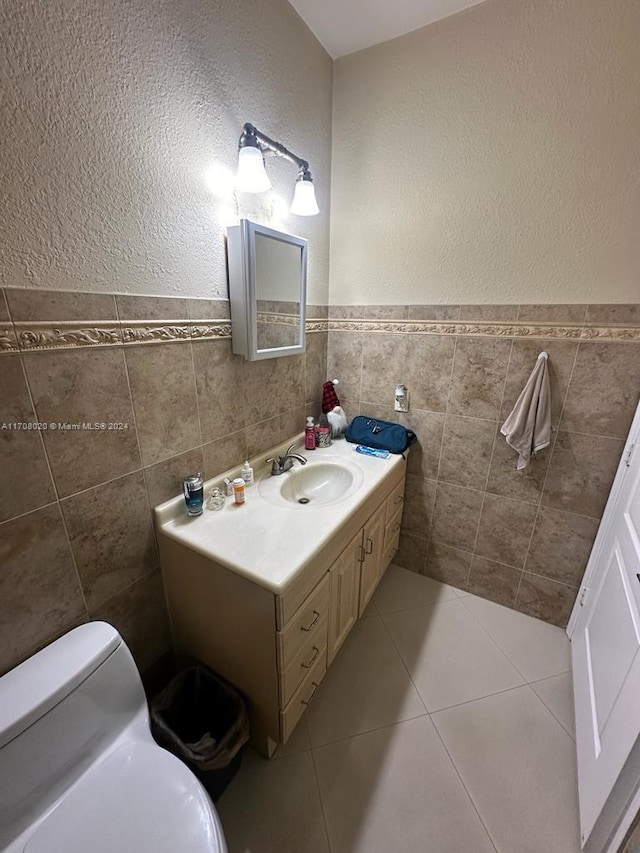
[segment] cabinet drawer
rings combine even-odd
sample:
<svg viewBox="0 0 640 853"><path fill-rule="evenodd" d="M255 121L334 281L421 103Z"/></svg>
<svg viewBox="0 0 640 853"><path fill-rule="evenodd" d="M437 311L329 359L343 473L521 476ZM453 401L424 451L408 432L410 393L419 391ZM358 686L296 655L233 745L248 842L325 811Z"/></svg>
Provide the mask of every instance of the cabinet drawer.
<svg viewBox="0 0 640 853"><path fill-rule="evenodd" d="M324 578L291 618L282 631L276 632L278 667L279 672L284 672L290 665L300 650L312 637L317 639L316 645L326 645L327 627L326 622L328 613L329 593L329 576L327 573Z"/></svg>
<svg viewBox="0 0 640 853"><path fill-rule="evenodd" d="M326 671L326 654L319 656L314 666L297 690L287 705L280 713L281 742L285 744L303 713L312 700L315 693Z"/></svg>
<svg viewBox="0 0 640 853"><path fill-rule="evenodd" d="M402 505L396 512L396 513L386 525L385 529L384 546L384 552L386 552L393 539L398 537L401 526L401 522L403 510Z"/></svg>
<svg viewBox="0 0 640 853"><path fill-rule="evenodd" d="M301 683L311 670L320 657L326 658L327 652L327 621L324 620L316 635L311 636L301 648L285 671L278 675L280 708L285 707Z"/></svg>
<svg viewBox="0 0 640 853"><path fill-rule="evenodd" d="M395 534L385 546L383 557L382 570L384 572L393 559L399 547L400 530L399 528Z"/></svg>
<svg viewBox="0 0 640 853"><path fill-rule="evenodd" d="M404 501L404 492L405 482L403 477L401 482L397 484L387 498L386 503L386 524L391 520L398 510L402 508Z"/></svg>

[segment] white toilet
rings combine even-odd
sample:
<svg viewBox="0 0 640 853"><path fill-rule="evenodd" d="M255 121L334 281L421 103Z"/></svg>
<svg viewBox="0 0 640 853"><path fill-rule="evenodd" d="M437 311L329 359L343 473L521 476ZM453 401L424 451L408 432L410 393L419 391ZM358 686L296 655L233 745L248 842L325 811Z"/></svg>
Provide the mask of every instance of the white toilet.
<svg viewBox="0 0 640 853"><path fill-rule="evenodd" d="M185 853L228 853L216 811L204 788L182 762L156 744L151 736L147 705L139 674L127 646L114 628L104 622L92 622L75 629L0 678L0 852L5 853Z"/></svg>

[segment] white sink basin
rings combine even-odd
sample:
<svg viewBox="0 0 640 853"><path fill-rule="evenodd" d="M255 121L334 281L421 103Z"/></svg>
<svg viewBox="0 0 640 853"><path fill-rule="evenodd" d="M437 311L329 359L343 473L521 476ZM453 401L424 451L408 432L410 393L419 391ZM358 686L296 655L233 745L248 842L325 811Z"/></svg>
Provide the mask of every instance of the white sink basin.
<svg viewBox="0 0 640 853"><path fill-rule="evenodd" d="M293 468L281 475L276 476L266 475L261 481L259 487L260 494L269 502L291 506L318 507L340 502L350 496L361 485L363 478L360 468L346 461L334 462L325 460L316 462L311 461L304 467L295 462Z"/></svg>
<svg viewBox="0 0 640 853"><path fill-rule="evenodd" d="M280 490L281 496L290 502L305 505L310 503L319 504L326 504L338 500L347 493L354 480L354 475L351 470L339 464L323 462L318 464L295 468L282 476L284 481Z"/></svg>

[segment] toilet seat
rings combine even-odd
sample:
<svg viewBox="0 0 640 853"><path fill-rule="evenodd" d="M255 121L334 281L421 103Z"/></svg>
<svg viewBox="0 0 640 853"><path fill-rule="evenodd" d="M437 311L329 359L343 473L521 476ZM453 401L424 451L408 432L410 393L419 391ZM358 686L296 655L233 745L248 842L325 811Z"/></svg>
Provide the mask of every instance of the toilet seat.
<svg viewBox="0 0 640 853"><path fill-rule="evenodd" d="M95 853L218 853L228 853L214 807L204 789L186 767L174 756L152 743L128 740L123 742L85 773L37 827L26 843L23 853L69 853L73 851L91 851Z"/></svg>

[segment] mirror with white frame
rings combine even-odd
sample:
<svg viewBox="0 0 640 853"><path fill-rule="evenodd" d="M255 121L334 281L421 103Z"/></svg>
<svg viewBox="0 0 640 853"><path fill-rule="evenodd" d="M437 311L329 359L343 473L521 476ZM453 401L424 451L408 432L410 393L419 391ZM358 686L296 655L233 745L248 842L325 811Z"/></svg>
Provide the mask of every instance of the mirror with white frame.
<svg viewBox="0 0 640 853"><path fill-rule="evenodd" d="M305 346L305 322L307 243L305 239L275 230L243 218L238 225L227 228L228 252L229 289L231 308L233 353L244 355L249 361L303 353Z"/></svg>

